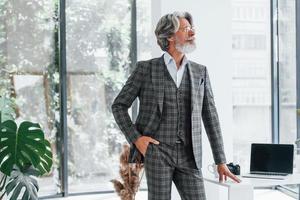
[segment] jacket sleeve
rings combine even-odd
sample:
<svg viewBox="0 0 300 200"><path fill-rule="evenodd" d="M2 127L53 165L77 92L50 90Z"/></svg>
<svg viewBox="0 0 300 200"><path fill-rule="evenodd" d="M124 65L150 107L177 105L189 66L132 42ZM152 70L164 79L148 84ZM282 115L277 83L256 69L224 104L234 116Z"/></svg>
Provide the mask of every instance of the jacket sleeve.
<svg viewBox="0 0 300 200"><path fill-rule="evenodd" d="M128 113L128 110L131 106L133 102L139 95L141 89L143 77L142 66L140 66L138 62L135 69L131 74L123 87L120 92L115 99L112 105L112 112L116 122L123 133L130 144L132 144L142 135L137 130L130 117Z"/></svg>
<svg viewBox="0 0 300 200"><path fill-rule="evenodd" d="M203 103L202 114L202 118L205 129L209 140L213 155L215 163L216 164L226 163L226 157L225 157L223 141L217 111L215 105L213 94L207 69L205 67L205 79Z"/></svg>

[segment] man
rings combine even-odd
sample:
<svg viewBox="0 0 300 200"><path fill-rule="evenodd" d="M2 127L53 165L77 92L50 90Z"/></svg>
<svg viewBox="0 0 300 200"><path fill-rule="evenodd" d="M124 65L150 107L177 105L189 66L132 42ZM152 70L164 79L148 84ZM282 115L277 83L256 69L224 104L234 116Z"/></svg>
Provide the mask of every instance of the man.
<svg viewBox="0 0 300 200"><path fill-rule="evenodd" d="M231 173L227 168L219 122L209 78L206 67L189 60L185 54L191 52L195 49L195 34L192 17L189 13L175 12L164 16L159 20L155 32L158 44L165 53L162 57L138 62L136 67L112 105L112 110L116 121L129 143L143 155L148 188L148 200L170 200L172 180L174 182L182 199L194 200L205 200L205 195L201 170L202 164L201 118L204 124L212 150L220 181L226 180L227 176L239 183L238 178ZM140 102L139 113L135 124L133 124L128 114L128 109L137 96Z"/></svg>

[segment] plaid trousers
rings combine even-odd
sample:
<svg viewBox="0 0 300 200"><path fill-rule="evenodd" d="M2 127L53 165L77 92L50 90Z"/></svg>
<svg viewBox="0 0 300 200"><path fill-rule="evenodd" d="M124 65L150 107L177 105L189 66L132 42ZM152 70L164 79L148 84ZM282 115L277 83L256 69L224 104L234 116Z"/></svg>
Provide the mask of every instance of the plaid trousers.
<svg viewBox="0 0 300 200"><path fill-rule="evenodd" d="M164 143L157 145L149 143L145 156L144 164L147 181L148 189L148 200L171 200L171 195L172 181L174 182L182 200L204 200L206 199L203 181L202 172L197 167L192 153L192 149L191 145L185 146L181 143L177 142L175 146L171 146Z"/></svg>

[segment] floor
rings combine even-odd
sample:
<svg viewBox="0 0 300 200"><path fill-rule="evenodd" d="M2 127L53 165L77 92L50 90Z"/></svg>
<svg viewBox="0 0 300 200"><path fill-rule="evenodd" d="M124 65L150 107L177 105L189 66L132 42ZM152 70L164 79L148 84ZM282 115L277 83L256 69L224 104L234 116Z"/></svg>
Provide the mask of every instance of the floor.
<svg viewBox="0 0 300 200"><path fill-rule="evenodd" d="M260 190L255 190L254 195L254 200L295 200L295 199L282 193L283 192L271 190L262 189ZM81 199L88 200L120 200L119 197L114 194L98 194L96 195L74 196L72 196L64 198L54 198L50 200L83 200ZM141 191L140 193L139 191L136 197L136 200L146 200L147 198L147 192L145 191Z"/></svg>

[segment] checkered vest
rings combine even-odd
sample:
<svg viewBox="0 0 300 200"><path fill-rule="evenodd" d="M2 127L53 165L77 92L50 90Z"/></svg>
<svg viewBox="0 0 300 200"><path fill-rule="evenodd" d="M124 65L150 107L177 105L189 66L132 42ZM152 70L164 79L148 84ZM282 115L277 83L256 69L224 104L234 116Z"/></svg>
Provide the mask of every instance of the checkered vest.
<svg viewBox="0 0 300 200"><path fill-rule="evenodd" d="M162 142L170 145L174 145L178 140L182 141L186 145L192 144L191 137L191 86L190 79L188 71L188 67L185 68L181 83L179 88L177 88L173 80L166 67L165 66L164 75L165 75L164 82L164 101L163 110L159 127L155 138Z"/></svg>

